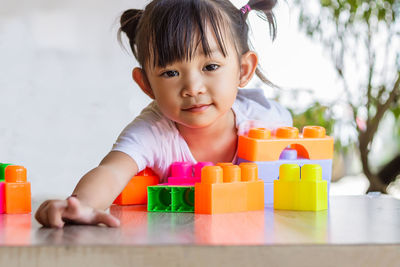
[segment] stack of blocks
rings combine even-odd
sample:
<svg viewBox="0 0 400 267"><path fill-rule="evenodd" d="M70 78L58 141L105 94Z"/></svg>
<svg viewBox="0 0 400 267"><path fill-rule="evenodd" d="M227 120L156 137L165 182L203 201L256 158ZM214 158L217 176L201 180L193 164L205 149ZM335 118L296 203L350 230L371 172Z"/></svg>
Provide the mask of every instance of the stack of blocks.
<svg viewBox="0 0 400 267"><path fill-rule="evenodd" d="M27 182L27 170L22 166L17 165L0 163L0 213L14 214L23 213L31 213L31 189L30 182Z"/></svg>
<svg viewBox="0 0 400 267"><path fill-rule="evenodd" d="M327 181L322 180L322 169L320 165L316 164L304 164L301 168L301 173L300 170L300 166L296 164L284 164L280 166L279 175L279 179L274 181L274 209L296 210L315 211L324 210L328 208L328 192Z"/></svg>
<svg viewBox="0 0 400 267"><path fill-rule="evenodd" d="M252 163L244 163L239 166L228 163L220 163L213 167L211 162L202 162L198 163L193 167L190 163L184 162L178 162L171 165L171 177L168 179L168 183L148 187L148 211L157 212L191 212L209 214L261 210L264 208L264 192L263 181L258 178L257 165ZM192 176L192 168L194 168L194 176Z"/></svg>
<svg viewBox="0 0 400 267"><path fill-rule="evenodd" d="M270 204L274 202L274 181L278 179L279 175L279 167L283 164L296 164L302 166L305 164L319 164L322 168L322 178L328 182L328 195L332 171L333 146L334 142L333 138L326 135L325 128L318 126L305 126L301 135L296 127L283 127L279 128L273 133L267 129L263 128L254 128L249 131L247 135L243 135L239 136L238 151L239 162L255 162L258 166L258 175L264 181L265 195L265 204Z"/></svg>
<svg viewBox="0 0 400 267"><path fill-rule="evenodd" d="M210 162L200 162L194 165L188 162L176 162L171 165L170 170L171 175L170 176L167 183L161 184L154 186L150 186L147 188L148 196L148 201L147 205L148 211L157 212L194 212L194 183L201 181L201 171L204 166L210 166L214 164Z"/></svg>

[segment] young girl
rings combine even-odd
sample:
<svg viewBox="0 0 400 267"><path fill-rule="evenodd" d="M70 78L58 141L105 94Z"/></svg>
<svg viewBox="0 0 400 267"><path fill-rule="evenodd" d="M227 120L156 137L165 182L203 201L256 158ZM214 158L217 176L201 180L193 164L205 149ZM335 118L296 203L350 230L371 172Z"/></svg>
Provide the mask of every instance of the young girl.
<svg viewBox="0 0 400 267"><path fill-rule="evenodd" d="M132 177L147 166L153 169L164 180L168 174L168 168L174 161L188 161L194 163L198 161L225 162L236 162L236 153L238 133L242 125L249 125L248 121L263 121L263 126L273 128L280 126L290 126L292 122L289 112L276 102L265 99L261 90L238 90L238 87L245 87L255 73L265 82L269 83L257 68L258 60L256 53L249 50L247 16L253 10L264 14L269 21L272 37L275 37L276 27L271 9L275 6L276 0L252 0L240 10L236 8L227 0L153 0L142 10L126 10L121 17L121 31L127 35L133 53L142 67L134 69L132 75L134 80L147 95L154 100L136 119L125 128L109 153L98 166L83 176L76 187L71 197L65 200L47 200L38 208L35 217L43 226L62 227L66 221L81 224L103 224L114 227L119 225L118 219L105 212Z"/></svg>

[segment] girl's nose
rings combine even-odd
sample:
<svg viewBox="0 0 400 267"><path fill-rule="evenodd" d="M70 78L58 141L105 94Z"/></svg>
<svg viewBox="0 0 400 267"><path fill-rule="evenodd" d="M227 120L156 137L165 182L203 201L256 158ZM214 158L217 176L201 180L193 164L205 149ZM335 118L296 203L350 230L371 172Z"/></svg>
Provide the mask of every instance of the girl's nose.
<svg viewBox="0 0 400 267"><path fill-rule="evenodd" d="M206 92L205 86L201 78L194 75L193 76L187 77L187 78L184 83L182 91L182 96L185 97L191 97L199 95L197 94L202 94Z"/></svg>

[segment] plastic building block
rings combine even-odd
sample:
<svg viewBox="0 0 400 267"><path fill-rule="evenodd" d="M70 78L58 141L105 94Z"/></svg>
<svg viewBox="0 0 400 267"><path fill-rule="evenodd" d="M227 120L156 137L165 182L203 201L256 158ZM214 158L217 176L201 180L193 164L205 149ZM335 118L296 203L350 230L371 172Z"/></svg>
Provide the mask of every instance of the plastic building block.
<svg viewBox="0 0 400 267"><path fill-rule="evenodd" d="M285 164L280 166L280 173L279 180L274 180L274 209L298 210L313 211L324 210L328 208L328 196L327 181L322 180L322 171L321 166L314 164L306 164L301 167L301 173L300 170L300 166L296 164Z"/></svg>
<svg viewBox="0 0 400 267"><path fill-rule="evenodd" d="M148 201L147 205L148 211L155 212L194 212L194 186L177 186L159 185L154 186L148 186Z"/></svg>
<svg viewBox="0 0 400 267"><path fill-rule="evenodd" d="M202 173L201 182L195 184L195 213L210 214L260 210L264 209L264 184L262 180L258 179L257 172L257 165L253 163L242 163L240 166L228 164L221 164L222 166L207 166L203 168Z"/></svg>
<svg viewBox="0 0 400 267"><path fill-rule="evenodd" d="M4 182L5 178L5 170L7 166L11 165L13 164L7 163L0 163L0 182Z"/></svg>
<svg viewBox="0 0 400 267"><path fill-rule="evenodd" d="M297 151L299 157L301 158L314 160L329 159L333 159L333 145L334 141L332 137L326 135L325 128L318 126L305 126L301 135L296 127L282 127L277 129L273 135L271 133L268 129L262 128L252 128L245 137L244 135L239 136L238 151L238 157L250 161L278 161L282 151L289 146Z"/></svg>
<svg viewBox="0 0 400 267"><path fill-rule="evenodd" d="M264 193L265 197L264 202L266 204L273 204L274 198L274 183L272 182L265 182L264 185Z"/></svg>
<svg viewBox="0 0 400 267"><path fill-rule="evenodd" d="M27 174L26 170L23 166L11 165L7 165L4 172L5 177L4 190L4 200L5 204L4 207L5 213L9 214L20 213L27 213L31 212L31 187L29 182L27 182Z"/></svg>
<svg viewBox="0 0 400 267"><path fill-rule="evenodd" d="M5 182L0 182L0 214L4 213L5 211Z"/></svg>
<svg viewBox="0 0 400 267"><path fill-rule="evenodd" d="M146 168L146 169L140 172L130 180L118 197L114 200L113 204L121 205L125 205L146 204L147 202L147 186L157 185L159 182L159 178L150 168Z"/></svg>
<svg viewBox="0 0 400 267"><path fill-rule="evenodd" d="M168 182L162 185L193 185L197 182L200 182L201 178L201 169L205 166L211 166L214 164L211 162L200 162L194 165L194 166L189 162L174 162L171 166L171 175L168 179ZM194 177L193 174L193 168L194 170Z"/></svg>

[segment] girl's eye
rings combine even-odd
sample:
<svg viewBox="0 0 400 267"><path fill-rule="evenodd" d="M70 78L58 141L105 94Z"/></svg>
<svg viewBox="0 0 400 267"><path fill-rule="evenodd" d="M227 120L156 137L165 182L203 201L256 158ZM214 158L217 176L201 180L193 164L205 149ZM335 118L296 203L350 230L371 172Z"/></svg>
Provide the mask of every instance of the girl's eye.
<svg viewBox="0 0 400 267"><path fill-rule="evenodd" d="M204 69L207 71L214 71L218 69L219 67L219 65L215 64L211 64L207 65Z"/></svg>
<svg viewBox="0 0 400 267"><path fill-rule="evenodd" d="M180 74L176 71L167 71L163 73L162 72L161 76L168 77L174 77L179 75Z"/></svg>

